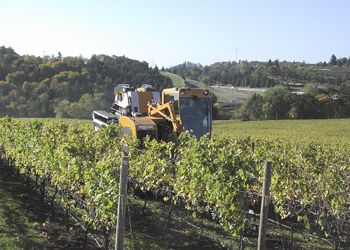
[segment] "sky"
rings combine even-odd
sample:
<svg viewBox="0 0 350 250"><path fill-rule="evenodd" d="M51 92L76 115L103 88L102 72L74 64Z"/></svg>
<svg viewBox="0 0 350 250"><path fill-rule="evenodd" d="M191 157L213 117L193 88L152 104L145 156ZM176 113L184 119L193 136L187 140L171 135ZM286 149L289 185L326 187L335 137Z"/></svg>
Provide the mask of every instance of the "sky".
<svg viewBox="0 0 350 250"><path fill-rule="evenodd" d="M0 0L0 46L12 47L16 52L22 55L27 54L39 56L48 55L57 55L59 51L64 56L81 56L89 58L92 54L102 54L123 56L142 61L147 61L151 66L168 67L188 61L205 65L220 61L233 61L237 60L260 61L274 60L301 61L312 63L328 60L333 53L338 57L350 57L350 1L346 0L240 0L175 0L171 1L147 0L42 0Z"/></svg>

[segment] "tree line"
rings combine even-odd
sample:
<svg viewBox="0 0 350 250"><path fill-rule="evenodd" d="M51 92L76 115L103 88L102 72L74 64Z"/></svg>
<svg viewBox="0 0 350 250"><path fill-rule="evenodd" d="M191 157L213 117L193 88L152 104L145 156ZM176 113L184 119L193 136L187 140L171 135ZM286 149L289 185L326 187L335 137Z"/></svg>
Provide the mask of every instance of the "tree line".
<svg viewBox="0 0 350 250"><path fill-rule="evenodd" d="M251 87L271 87L282 83L285 84L298 82L303 84L310 83L315 83L339 85L350 80L350 58L342 57L338 58L333 54L328 62L321 62L314 64L308 64L304 62L291 62L275 60L270 60L266 62L259 62L255 61L249 62L245 60L237 62L233 61L223 62L219 62L205 66L198 64L187 62L168 68L167 71L177 74L185 78L191 79L203 82L210 85L217 84Z"/></svg>
<svg viewBox="0 0 350 250"><path fill-rule="evenodd" d="M156 89L160 89L171 86L171 80L161 75L157 67L151 69L147 62L141 62L130 59L124 56L92 55L89 59L81 57L63 57L61 53L56 56L46 56L40 57L28 55L19 55L10 47L1 46L0 49L0 116L28 117L89 118L93 109L105 109L111 104L114 99L114 87L118 84L124 83L137 87L143 84L152 84Z"/></svg>
<svg viewBox="0 0 350 250"><path fill-rule="evenodd" d="M283 85L278 85L268 89L262 94L255 94L244 103L240 110L242 120L249 120L280 119L309 119L332 118L346 118L350 117L350 85L345 83L344 83L339 86L330 86L322 87L312 84L307 84L304 88L304 93L300 94L292 93L288 87Z"/></svg>

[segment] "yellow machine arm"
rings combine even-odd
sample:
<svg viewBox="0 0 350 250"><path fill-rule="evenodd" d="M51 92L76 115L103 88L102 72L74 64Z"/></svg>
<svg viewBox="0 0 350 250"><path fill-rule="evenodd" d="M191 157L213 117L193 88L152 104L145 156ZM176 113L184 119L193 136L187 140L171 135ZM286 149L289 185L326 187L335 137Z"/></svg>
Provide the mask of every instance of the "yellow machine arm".
<svg viewBox="0 0 350 250"><path fill-rule="evenodd" d="M161 104L157 104L157 106L156 107L151 105L152 104L148 104L148 112L149 116L160 115L172 123L173 127L173 131L177 133L180 133L182 130L181 122L176 117L174 108L173 103L167 102L169 103ZM166 114L165 111L168 111L169 115Z"/></svg>

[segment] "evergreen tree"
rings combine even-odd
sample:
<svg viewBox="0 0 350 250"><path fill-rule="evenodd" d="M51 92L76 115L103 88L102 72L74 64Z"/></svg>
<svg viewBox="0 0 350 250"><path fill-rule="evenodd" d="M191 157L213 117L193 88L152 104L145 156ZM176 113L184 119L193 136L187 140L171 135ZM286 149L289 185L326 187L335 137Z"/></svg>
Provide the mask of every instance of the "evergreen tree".
<svg viewBox="0 0 350 250"><path fill-rule="evenodd" d="M330 65L337 65L337 59L335 55L333 53L330 59L330 63L329 61Z"/></svg>

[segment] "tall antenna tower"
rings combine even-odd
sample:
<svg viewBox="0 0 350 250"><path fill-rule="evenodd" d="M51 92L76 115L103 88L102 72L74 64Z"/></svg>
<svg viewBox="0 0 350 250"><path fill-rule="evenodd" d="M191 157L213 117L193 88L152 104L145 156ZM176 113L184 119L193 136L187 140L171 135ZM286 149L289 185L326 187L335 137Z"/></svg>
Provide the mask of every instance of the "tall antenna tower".
<svg viewBox="0 0 350 250"><path fill-rule="evenodd" d="M235 61L238 62L238 50L236 47L235 52Z"/></svg>

